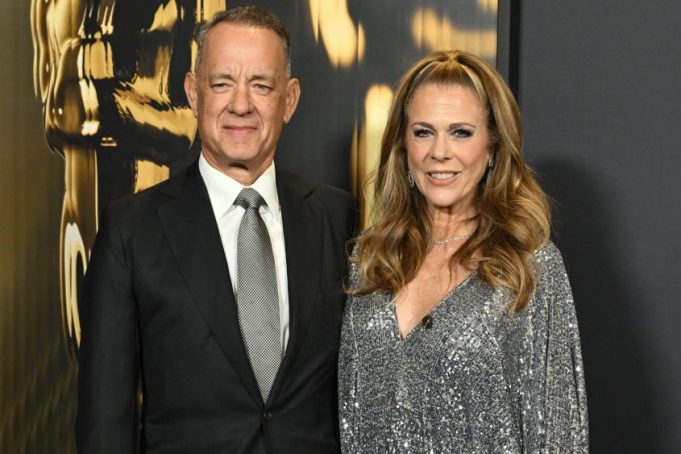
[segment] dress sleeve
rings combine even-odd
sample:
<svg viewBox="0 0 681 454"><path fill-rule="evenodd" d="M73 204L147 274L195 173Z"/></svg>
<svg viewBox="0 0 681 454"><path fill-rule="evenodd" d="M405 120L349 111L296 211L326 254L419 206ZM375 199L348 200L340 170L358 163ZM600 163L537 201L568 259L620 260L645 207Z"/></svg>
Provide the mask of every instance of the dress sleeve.
<svg viewBox="0 0 681 454"><path fill-rule="evenodd" d="M82 340L79 353L78 412L76 424L76 439L79 452L122 454L135 452L136 434L136 406L135 393L139 369L139 347L136 302L133 294L130 268L124 252L123 241L113 212L109 211L104 217L95 244L84 282L80 308L82 325Z"/></svg>
<svg viewBox="0 0 681 454"><path fill-rule="evenodd" d="M342 325L338 365L339 415L341 448L343 453L359 453L359 442L358 423L359 411L357 398L359 373L358 366L358 355L354 328L353 311L353 304L356 297L348 295L344 312ZM354 285L353 279L356 272L356 265L350 263L350 285Z"/></svg>
<svg viewBox="0 0 681 454"><path fill-rule="evenodd" d="M559 251L551 244L537 255L541 276L533 300L528 308L529 322L524 340L526 344L521 366L520 409L522 424L524 453L588 453L588 422L584 375L578 328L573 297L563 261Z"/></svg>

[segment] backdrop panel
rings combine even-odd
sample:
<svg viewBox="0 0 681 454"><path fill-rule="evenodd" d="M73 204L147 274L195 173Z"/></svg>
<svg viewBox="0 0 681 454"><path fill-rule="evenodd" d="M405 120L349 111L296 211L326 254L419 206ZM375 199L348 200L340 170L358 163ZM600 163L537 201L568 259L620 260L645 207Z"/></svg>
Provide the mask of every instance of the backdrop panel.
<svg viewBox="0 0 681 454"><path fill-rule="evenodd" d="M521 3L520 76L520 100L526 123L526 153L540 173L541 180L556 202L557 240L565 255L573 287L581 329L593 453L681 453L681 303L681 278L679 228L681 221L681 192L679 144L681 140L681 53L677 50L681 37L681 4L675 1L623 2L617 0L556 2L528 0Z"/></svg>
<svg viewBox="0 0 681 454"><path fill-rule="evenodd" d="M497 54L497 0L400 0L344 1L308 0L243 2L216 0L34 0L27 2L4 2L1 7L3 63L2 74L3 105L1 126L6 139L2 149L0 208L4 216L0 233L0 355L5 361L0 373L0 452L73 452L75 361L80 336L78 290L90 253L102 208L115 198L141 190L176 173L195 158L201 145L195 136L196 124L185 99L182 84L185 72L191 69L196 50L190 36L195 24L223 8L253 3L273 9L288 25L293 37L293 72L302 82L302 99L294 119L284 132L277 156L277 166L356 192L366 213L370 208L364 196L367 178L376 161L378 145L396 79L411 61L436 48L460 48L470 50L494 63Z"/></svg>
<svg viewBox="0 0 681 454"><path fill-rule="evenodd" d="M60 157L47 151L41 125L40 103L35 100L32 75L33 53L29 23L30 2L5 2L0 4L0 125L0 292L0 453L71 452L73 448L71 432L74 415L75 375L67 356L60 321L58 265L59 251L58 235L63 197L64 163Z"/></svg>

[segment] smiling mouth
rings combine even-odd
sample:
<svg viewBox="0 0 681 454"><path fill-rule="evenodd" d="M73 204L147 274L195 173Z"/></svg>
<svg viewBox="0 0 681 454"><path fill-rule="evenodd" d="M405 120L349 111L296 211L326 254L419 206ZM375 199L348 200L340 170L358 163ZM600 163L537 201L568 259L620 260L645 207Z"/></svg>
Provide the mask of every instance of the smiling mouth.
<svg viewBox="0 0 681 454"><path fill-rule="evenodd" d="M234 131L246 131L253 130L256 128L251 126L237 125L228 125L223 128L226 129Z"/></svg>
<svg viewBox="0 0 681 454"><path fill-rule="evenodd" d="M433 179L437 180L442 181L448 180L454 177L459 173L457 172L427 172L427 176L428 175Z"/></svg>
<svg viewBox="0 0 681 454"><path fill-rule="evenodd" d="M223 132L230 137L236 140L245 140L252 137L255 133L257 128L252 126L238 125L228 125L223 127Z"/></svg>

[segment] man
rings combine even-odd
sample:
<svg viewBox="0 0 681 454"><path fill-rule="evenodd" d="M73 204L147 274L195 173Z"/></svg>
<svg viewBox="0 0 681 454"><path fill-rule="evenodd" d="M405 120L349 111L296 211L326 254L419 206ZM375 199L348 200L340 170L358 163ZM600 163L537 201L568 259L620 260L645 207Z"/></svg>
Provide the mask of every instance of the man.
<svg viewBox="0 0 681 454"><path fill-rule="evenodd" d="M299 81L290 77L288 34L277 16L259 8L247 7L222 12L197 32L199 49L194 74L187 74L185 87L202 142L201 158L185 172L148 190L110 205L104 217L85 280L83 294L77 439L80 452L128 454L140 448L146 453L338 453L336 365L342 307L345 245L355 229L355 213L353 197L341 191L313 184L274 168L273 158L283 124L293 116L300 94ZM143 397L141 440L136 447L135 388L141 375Z"/></svg>

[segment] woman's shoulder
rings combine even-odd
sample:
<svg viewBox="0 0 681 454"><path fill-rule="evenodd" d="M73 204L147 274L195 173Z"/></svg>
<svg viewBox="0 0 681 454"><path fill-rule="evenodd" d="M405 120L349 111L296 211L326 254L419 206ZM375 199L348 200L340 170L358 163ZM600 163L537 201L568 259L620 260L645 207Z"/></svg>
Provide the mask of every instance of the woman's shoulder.
<svg viewBox="0 0 681 454"><path fill-rule="evenodd" d="M535 251L534 258L541 271L547 268L558 267L564 269L564 262L562 254L558 247L551 240L547 240L544 244Z"/></svg>
<svg viewBox="0 0 681 454"><path fill-rule="evenodd" d="M572 300L570 284L562 254L558 247L551 241L547 241L544 245L535 252L535 268L538 275L537 287L535 293L535 300L539 297L548 297L571 304Z"/></svg>
<svg viewBox="0 0 681 454"><path fill-rule="evenodd" d="M353 238L348 241L346 249L347 249L348 253L349 264L352 265L354 264L356 266L363 241L366 237L367 233L371 231L371 226L370 228L365 229L360 232Z"/></svg>

